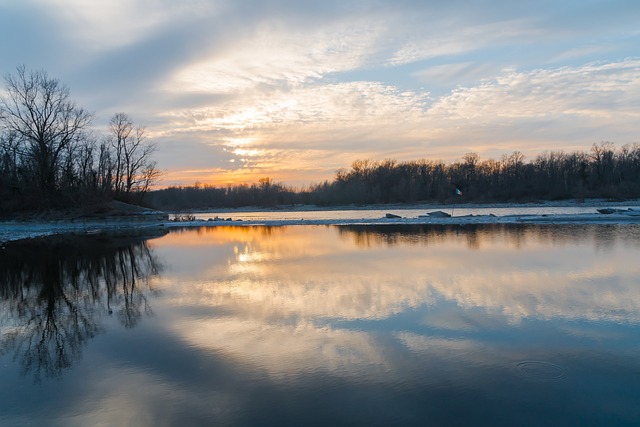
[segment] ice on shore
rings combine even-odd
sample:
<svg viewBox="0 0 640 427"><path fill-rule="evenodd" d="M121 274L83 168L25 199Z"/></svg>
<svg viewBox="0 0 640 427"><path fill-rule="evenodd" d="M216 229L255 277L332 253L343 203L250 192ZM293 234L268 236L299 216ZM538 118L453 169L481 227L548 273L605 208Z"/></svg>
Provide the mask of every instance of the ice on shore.
<svg viewBox="0 0 640 427"><path fill-rule="evenodd" d="M518 223L537 224L625 224L640 223L640 209L616 209L599 213L562 214L512 215L497 216L492 214L455 216L448 215L420 215L416 217L397 217L385 215L379 218L314 219L297 219L235 220L229 217L218 221L197 220L189 221L160 221L156 222L120 221L116 223L102 222L67 222L61 221L53 223L41 222L8 222L0 223L0 244L17 240L71 232L90 232L116 230L120 230L128 228L135 229L152 226L180 227L225 226L278 226L301 225L384 225L397 224L401 225L420 224L458 225L483 224L514 224Z"/></svg>

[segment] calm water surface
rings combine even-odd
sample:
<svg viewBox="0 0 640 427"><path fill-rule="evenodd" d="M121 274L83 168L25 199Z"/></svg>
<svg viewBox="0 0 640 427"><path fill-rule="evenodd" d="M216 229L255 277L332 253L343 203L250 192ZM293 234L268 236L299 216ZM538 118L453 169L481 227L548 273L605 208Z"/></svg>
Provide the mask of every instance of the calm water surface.
<svg viewBox="0 0 640 427"><path fill-rule="evenodd" d="M640 229L637 225L507 226L365 226L215 227L159 231L153 236L73 236L9 243L0 254L0 426L69 426L106 425L158 426L225 425L634 425L640 424Z"/></svg>

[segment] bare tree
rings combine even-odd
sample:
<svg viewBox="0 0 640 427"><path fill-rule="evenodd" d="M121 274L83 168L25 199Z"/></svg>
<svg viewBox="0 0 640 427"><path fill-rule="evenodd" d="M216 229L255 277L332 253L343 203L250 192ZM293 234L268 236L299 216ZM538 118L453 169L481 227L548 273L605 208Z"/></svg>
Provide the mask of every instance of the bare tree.
<svg viewBox="0 0 640 427"><path fill-rule="evenodd" d="M0 132L0 187L3 185L7 185L16 186L18 182L18 171L20 167L21 153L20 140L18 136L15 132L9 131L7 132Z"/></svg>
<svg viewBox="0 0 640 427"><path fill-rule="evenodd" d="M156 150L156 146L146 140L144 128L135 125L128 115L124 113L116 113L110 122L110 137L113 150L113 184L116 195L129 200L134 192L140 194L144 193L156 182L160 175L152 156Z"/></svg>
<svg viewBox="0 0 640 427"><path fill-rule="evenodd" d="M43 191L49 193L57 189L61 171L62 158L67 150L80 139L83 131L91 124L92 115L69 99L69 90L56 79L50 78L45 71L27 71L24 66L19 66L16 75L6 75L6 94L0 97L0 121L5 130L17 134L20 140L26 159L31 165L37 185Z"/></svg>
<svg viewBox="0 0 640 427"><path fill-rule="evenodd" d="M594 143L591 149L591 156L596 174L597 181L597 185L604 185L610 183L612 172L613 174L615 155L613 142L603 141L599 145Z"/></svg>
<svg viewBox="0 0 640 427"><path fill-rule="evenodd" d="M110 151L108 142L104 142L99 145L98 151L99 150L97 158L97 172L96 170L97 177L98 191L103 194L110 193L114 187L114 162L112 156L112 152Z"/></svg>

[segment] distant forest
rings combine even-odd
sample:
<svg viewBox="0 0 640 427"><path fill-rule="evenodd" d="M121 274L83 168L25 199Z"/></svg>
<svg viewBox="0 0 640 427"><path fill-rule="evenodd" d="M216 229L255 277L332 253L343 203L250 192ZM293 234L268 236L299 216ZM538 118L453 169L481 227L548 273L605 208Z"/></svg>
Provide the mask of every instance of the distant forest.
<svg viewBox="0 0 640 427"><path fill-rule="evenodd" d="M339 169L333 179L302 189L296 189L263 177L257 184L220 187L198 185L172 187L147 193L145 199L148 204L162 210L179 210L253 206L272 207L281 205L310 204L325 206L429 202L525 202L530 201L593 198L626 199L640 197L640 144L636 143L617 148L610 141L592 145L590 151L571 152L551 151L542 153L527 163L524 155L517 151L498 159L481 160L477 153L466 153L460 161L448 165L441 161L417 160L404 162L360 160L353 162L350 169Z"/></svg>

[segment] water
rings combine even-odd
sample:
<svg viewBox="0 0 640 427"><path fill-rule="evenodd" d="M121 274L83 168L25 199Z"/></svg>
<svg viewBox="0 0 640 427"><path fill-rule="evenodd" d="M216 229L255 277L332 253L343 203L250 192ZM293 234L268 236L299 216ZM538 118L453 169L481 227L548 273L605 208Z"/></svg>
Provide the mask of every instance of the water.
<svg viewBox="0 0 640 427"><path fill-rule="evenodd" d="M179 229L148 235L73 235L7 244L0 259L0 426L177 425L635 425L640 422L640 256L640 227L636 225L549 225L405 226L340 226L226 227Z"/></svg>

